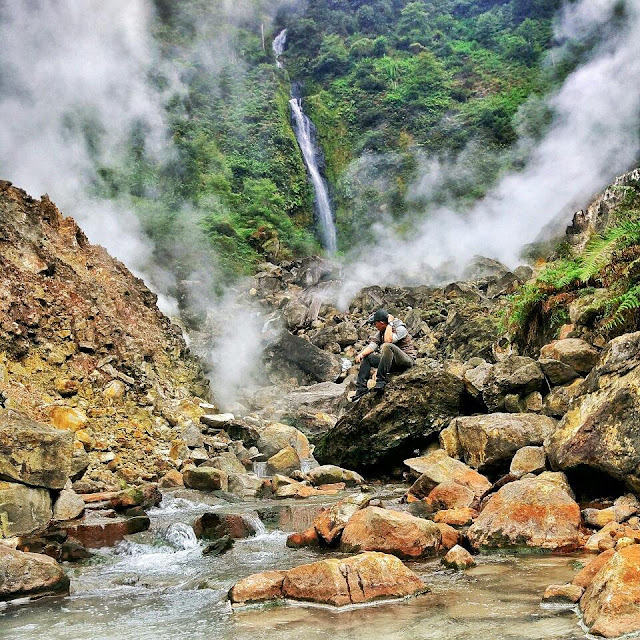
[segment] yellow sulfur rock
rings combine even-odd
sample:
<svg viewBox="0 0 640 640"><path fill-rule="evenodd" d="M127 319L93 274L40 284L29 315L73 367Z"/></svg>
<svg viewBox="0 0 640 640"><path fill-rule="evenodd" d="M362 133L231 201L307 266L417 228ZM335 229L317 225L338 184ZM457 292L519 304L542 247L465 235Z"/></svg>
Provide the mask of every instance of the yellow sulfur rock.
<svg viewBox="0 0 640 640"><path fill-rule="evenodd" d="M61 407L52 407L50 414L51 421L56 428L73 431L77 431L83 428L86 424L88 419L85 413L79 409L70 407Z"/></svg>

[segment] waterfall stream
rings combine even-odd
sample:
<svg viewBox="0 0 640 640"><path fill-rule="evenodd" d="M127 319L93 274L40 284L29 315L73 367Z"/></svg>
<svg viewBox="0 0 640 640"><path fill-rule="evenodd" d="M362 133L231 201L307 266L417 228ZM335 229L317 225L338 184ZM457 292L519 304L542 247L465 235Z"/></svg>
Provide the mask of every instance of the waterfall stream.
<svg viewBox="0 0 640 640"><path fill-rule="evenodd" d="M309 118L303 111L302 98L291 96L290 103L294 132L303 156L308 175L314 189L316 217L319 226L322 244L329 253L334 253L337 247L336 231L327 184L322 175L318 160L322 156L316 142L315 127ZM286 28L277 35L272 44L277 66L283 68L280 58L285 49L286 41Z"/></svg>

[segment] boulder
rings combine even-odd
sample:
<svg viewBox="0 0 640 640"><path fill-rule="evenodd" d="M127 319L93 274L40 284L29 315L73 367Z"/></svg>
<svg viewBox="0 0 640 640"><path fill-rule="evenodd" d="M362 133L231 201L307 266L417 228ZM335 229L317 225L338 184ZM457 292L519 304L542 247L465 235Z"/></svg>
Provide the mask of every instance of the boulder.
<svg viewBox="0 0 640 640"><path fill-rule="evenodd" d="M443 450L437 450L425 456L409 459L404 461L414 472L421 474L409 490L411 494L419 498L425 497L439 484L445 482L453 482L468 488L473 492L476 497L480 497L492 487L488 479L462 462L452 458Z"/></svg>
<svg viewBox="0 0 640 640"><path fill-rule="evenodd" d="M476 564L471 555L466 549L456 544L455 546L451 548L443 558L442 563L445 567L459 570L463 570L475 566Z"/></svg>
<svg viewBox="0 0 640 640"><path fill-rule="evenodd" d="M449 428L456 431L462 458L468 465L481 471L493 469L506 464L520 448L527 446L541 445L546 438L554 432L557 426L557 422L550 417L531 414L492 413L492 414L455 418Z"/></svg>
<svg viewBox="0 0 640 640"><path fill-rule="evenodd" d="M306 476L310 483L316 486L324 484L338 483L343 482L348 486L360 485L365 481L358 473L333 465L321 465L307 472Z"/></svg>
<svg viewBox="0 0 640 640"><path fill-rule="evenodd" d="M312 457L310 444L306 436L296 428L291 426L279 423L270 423L259 430L259 435L256 445L259 451L268 458L274 455L286 447L292 447L297 454L300 460L307 460Z"/></svg>
<svg viewBox="0 0 640 640"><path fill-rule="evenodd" d="M572 581L572 584L585 588L590 584L595 576L606 563L615 553L615 549L610 549L601 553L585 565L576 575Z"/></svg>
<svg viewBox="0 0 640 640"><path fill-rule="evenodd" d="M565 385L555 387L544 399L542 413L547 416L560 418L564 416L571 407L574 400L582 394L584 390L584 378L579 378Z"/></svg>
<svg viewBox="0 0 640 640"><path fill-rule="evenodd" d="M338 421L336 425L320 440L316 449L316 456L321 463L334 464L360 471L374 469L379 473L384 469L394 466L415 449L424 446L433 434L438 433L452 418L460 413L463 407L464 384L460 378L445 370L442 365L434 361L419 361L406 372L392 377L383 394L370 393L366 395Z"/></svg>
<svg viewBox="0 0 640 640"><path fill-rule="evenodd" d="M351 517L358 511L368 506L370 501L369 497L362 494L358 494L348 497L336 503L329 508L319 513L313 521L313 525L318 535L326 544L330 545L339 538Z"/></svg>
<svg viewBox="0 0 640 640"><path fill-rule="evenodd" d="M552 604L574 604L578 602L584 592L584 588L573 584L564 584L562 585L550 585L545 591L542 599L543 603Z"/></svg>
<svg viewBox="0 0 640 640"><path fill-rule="evenodd" d="M585 374L590 372L597 362L599 355L598 351L592 346L584 340L579 338L564 338L566 339L554 341L542 347L540 351L541 358L557 360L567 365L579 374Z"/></svg>
<svg viewBox="0 0 640 640"><path fill-rule="evenodd" d="M435 555L439 550L442 538L439 528L433 522L415 517L407 513L392 511L376 507L368 507L356 512L349 520L342 533L340 549L348 552L371 551L380 551L393 554L401 558L412 559Z"/></svg>
<svg viewBox="0 0 640 640"><path fill-rule="evenodd" d="M193 465L188 465L183 470L183 480L185 487L205 491L224 490L228 490L228 476L225 472L213 467L197 467Z"/></svg>
<svg viewBox="0 0 640 640"><path fill-rule="evenodd" d="M322 350L301 337L295 336L288 332L284 332L278 340L270 346L274 363L277 367L277 361L281 360L297 368L304 374L317 382L335 381L342 372L342 362L340 357Z"/></svg>
<svg viewBox="0 0 640 640"><path fill-rule="evenodd" d="M547 549L576 549L580 542L581 515L579 506L570 494L568 485L562 475L545 472L539 476L518 480L505 485L489 498L484 508L467 533L469 541L474 548L505 547L520 547L524 546Z"/></svg>
<svg viewBox="0 0 640 640"><path fill-rule="evenodd" d="M276 473L285 475L289 474L295 470L300 469L300 459L295 449L291 446L287 446L276 453L267 460L267 473L271 475L276 474Z"/></svg>
<svg viewBox="0 0 640 640"><path fill-rule="evenodd" d="M4 601L24 597L38 597L57 594L66 594L69 590L69 580L59 563L52 558L44 555L19 551L0 545L0 600Z"/></svg>
<svg viewBox="0 0 640 640"><path fill-rule="evenodd" d="M525 446L518 450L513 457L510 466L509 473L519 478L525 474L532 473L536 474L545 470L546 466L546 454L543 446Z"/></svg>
<svg viewBox="0 0 640 640"><path fill-rule="evenodd" d="M61 521L66 520L71 520L80 516L84 512L85 504L84 499L71 489L63 489L60 493L55 503L53 511L53 519Z"/></svg>
<svg viewBox="0 0 640 640"><path fill-rule="evenodd" d="M397 558L383 553L363 553L356 556L344 559L329 559L301 566L285 571L273 571L250 576L234 585L228 594L233 605L239 605L281 598L339 606L364 603L382 599L405 597L427 591L426 585Z"/></svg>
<svg viewBox="0 0 640 640"><path fill-rule="evenodd" d="M583 614L583 619L591 634L607 637L615 637L640 630L640 570L640 545L635 544L626 547L612 555L594 577L580 600L580 608Z"/></svg>
<svg viewBox="0 0 640 640"><path fill-rule="evenodd" d="M461 507L459 508L448 509L438 511L434 516L434 522L447 524L454 527L462 527L470 525L477 516L478 512L472 508L466 507Z"/></svg>
<svg viewBox="0 0 640 640"><path fill-rule="evenodd" d="M438 327L438 332L445 356L465 361L473 357L490 358L492 353L492 345L496 342L500 335L497 321L484 304L479 304L471 300L460 300L460 303L450 307L445 322ZM460 294L462 298L474 298L478 301L482 301L482 296L477 290L463 287L457 287L457 291L449 291L450 297L455 298Z"/></svg>
<svg viewBox="0 0 640 640"><path fill-rule="evenodd" d="M463 378L467 392L475 398L480 399L490 380L493 367L493 365L483 361L482 363L465 371Z"/></svg>
<svg viewBox="0 0 640 640"><path fill-rule="evenodd" d="M33 488L20 484L0 481L0 539L29 534L37 530L45 528L53 517L51 497L48 490L40 488Z"/></svg>
<svg viewBox="0 0 640 640"><path fill-rule="evenodd" d="M88 511L81 519L58 525L65 530L70 538L88 548L95 548L110 547L124 539L126 535L142 532L150 528L150 519L146 516L125 517L116 515L112 512L108 515Z"/></svg>
<svg viewBox="0 0 640 640"><path fill-rule="evenodd" d="M441 545L441 549L447 550L452 548L457 545L460 539L460 535L456 529L447 524L443 523L436 523L441 533L442 539Z"/></svg>
<svg viewBox="0 0 640 640"><path fill-rule="evenodd" d="M241 473L231 473L228 477L228 492L240 498L252 498L260 496L264 493L270 491L267 480L258 477L254 474Z"/></svg>
<svg viewBox="0 0 640 640"><path fill-rule="evenodd" d="M549 382L553 385L563 385L571 381L580 376L573 368L561 361L550 358L540 358L538 362Z"/></svg>
<svg viewBox="0 0 640 640"><path fill-rule="evenodd" d="M286 542L286 546L290 548L315 547L319 546L320 542L320 539L315 527L312 526L304 531L291 533L287 538Z"/></svg>
<svg viewBox="0 0 640 640"><path fill-rule="evenodd" d="M169 471L160 479L159 484L160 488L171 488L180 487L184 486L183 475L178 471L174 469Z"/></svg>
<svg viewBox="0 0 640 640"><path fill-rule="evenodd" d="M473 491L467 487L451 481L447 481L439 484L430 492L426 499L428 503L434 511L470 507L474 501L476 497Z"/></svg>
<svg viewBox="0 0 640 640"><path fill-rule="evenodd" d="M602 472L624 483L634 492L640 491L640 450L637 446L637 440L640 429L640 332L623 335L610 341L599 362L588 377L583 394L576 399L560 423L559 428L544 442L552 468L561 470L588 469Z"/></svg>
<svg viewBox="0 0 640 640"><path fill-rule="evenodd" d="M253 536L259 531L257 525L260 521L257 513L253 512L250 514L241 514L210 512L207 512L196 518L192 525L194 533L198 539L211 540L216 540L228 536L233 539L241 539Z"/></svg>
<svg viewBox="0 0 640 640"><path fill-rule="evenodd" d="M51 422L57 429L68 430L74 432L81 430L86 426L88 419L85 413L80 409L72 407L62 406L56 406L51 409L50 414Z"/></svg>
<svg viewBox="0 0 640 640"><path fill-rule="evenodd" d="M21 414L11 410L0 409L0 477L31 485L53 489L62 489L72 474L73 442L73 434L68 432L34 422Z"/></svg>
<svg viewBox="0 0 640 640"><path fill-rule="evenodd" d="M484 385L482 396L484 402L490 411L499 411L504 408L504 397L508 394L526 395L534 391L541 391L546 383L544 374L539 364L533 359L522 356L509 355L494 365Z"/></svg>
<svg viewBox="0 0 640 640"><path fill-rule="evenodd" d="M322 492L315 488L299 482L293 482L295 483L284 485L279 487L274 494L276 498L293 498L302 499L322 494Z"/></svg>

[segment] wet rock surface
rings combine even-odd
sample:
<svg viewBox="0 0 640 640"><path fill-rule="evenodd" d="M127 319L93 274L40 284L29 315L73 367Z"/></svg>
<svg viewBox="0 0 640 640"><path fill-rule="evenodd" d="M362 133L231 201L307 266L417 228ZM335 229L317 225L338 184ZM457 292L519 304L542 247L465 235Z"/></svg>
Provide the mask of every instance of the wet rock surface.
<svg viewBox="0 0 640 640"><path fill-rule="evenodd" d="M273 571L255 575L240 581L229 591L229 598L233 604L238 605L280 598L313 602L338 606L363 603L383 599L403 597L427 591L426 585L398 559L390 555L379 553L364 553L347 559L332 559L301 566L285 571Z"/></svg>
<svg viewBox="0 0 640 640"><path fill-rule="evenodd" d="M536 477L523 479L507 484L490 497L477 519L468 531L468 537L472 546L477 549L485 547L534 547L546 549L576 549L580 543L580 526L582 521L579 507L572 496L566 480L559 474L544 473Z"/></svg>
<svg viewBox="0 0 640 640"><path fill-rule="evenodd" d="M24 552L11 549L0 544L0 600L9 600L26 596L31 597L68 593L69 587L69 580L62 568L54 559L44 555Z"/></svg>
<svg viewBox="0 0 640 640"><path fill-rule="evenodd" d="M388 510L377 507L368 507L356 512L349 520L342 533L341 542L341 550L353 552L366 551L379 551L392 554L405 559L413 559L435 555L439 549L442 537L439 529L435 523L403 513Z"/></svg>

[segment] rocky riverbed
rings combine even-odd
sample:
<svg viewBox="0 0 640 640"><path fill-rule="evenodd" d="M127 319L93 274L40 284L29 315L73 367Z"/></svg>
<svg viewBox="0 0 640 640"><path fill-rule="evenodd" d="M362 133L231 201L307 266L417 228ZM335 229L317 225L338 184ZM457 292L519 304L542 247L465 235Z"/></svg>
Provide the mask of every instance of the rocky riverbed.
<svg viewBox="0 0 640 640"><path fill-rule="evenodd" d="M7 183L0 183L3 306L0 314L0 601L9 602L0 612L0 628L9 639L44 633L53 638L81 637L80 626L91 620L91 633L105 637L219 637L360 636L407 637L583 638L586 631L609 638L640 630L638 454L640 331L604 339L580 305L569 306L569 321L553 336L520 345L500 334L499 314L509 295L532 276L530 267L511 270L497 262L478 257L461 280L440 287L366 288L341 312L331 301L341 285L335 266L320 257L268 266L250 282L245 294L257 300L266 318L262 388L245 391L233 406L219 406L207 389L199 362L190 354L178 328L157 310L154 296L121 265L87 242L80 229L45 198L38 202ZM380 306L405 319L420 352L414 368L393 376L383 394L369 394L353 405L353 357L370 336L361 319ZM193 349L208 340L206 323L191 335ZM25 605L24 598L50 598Z"/></svg>

